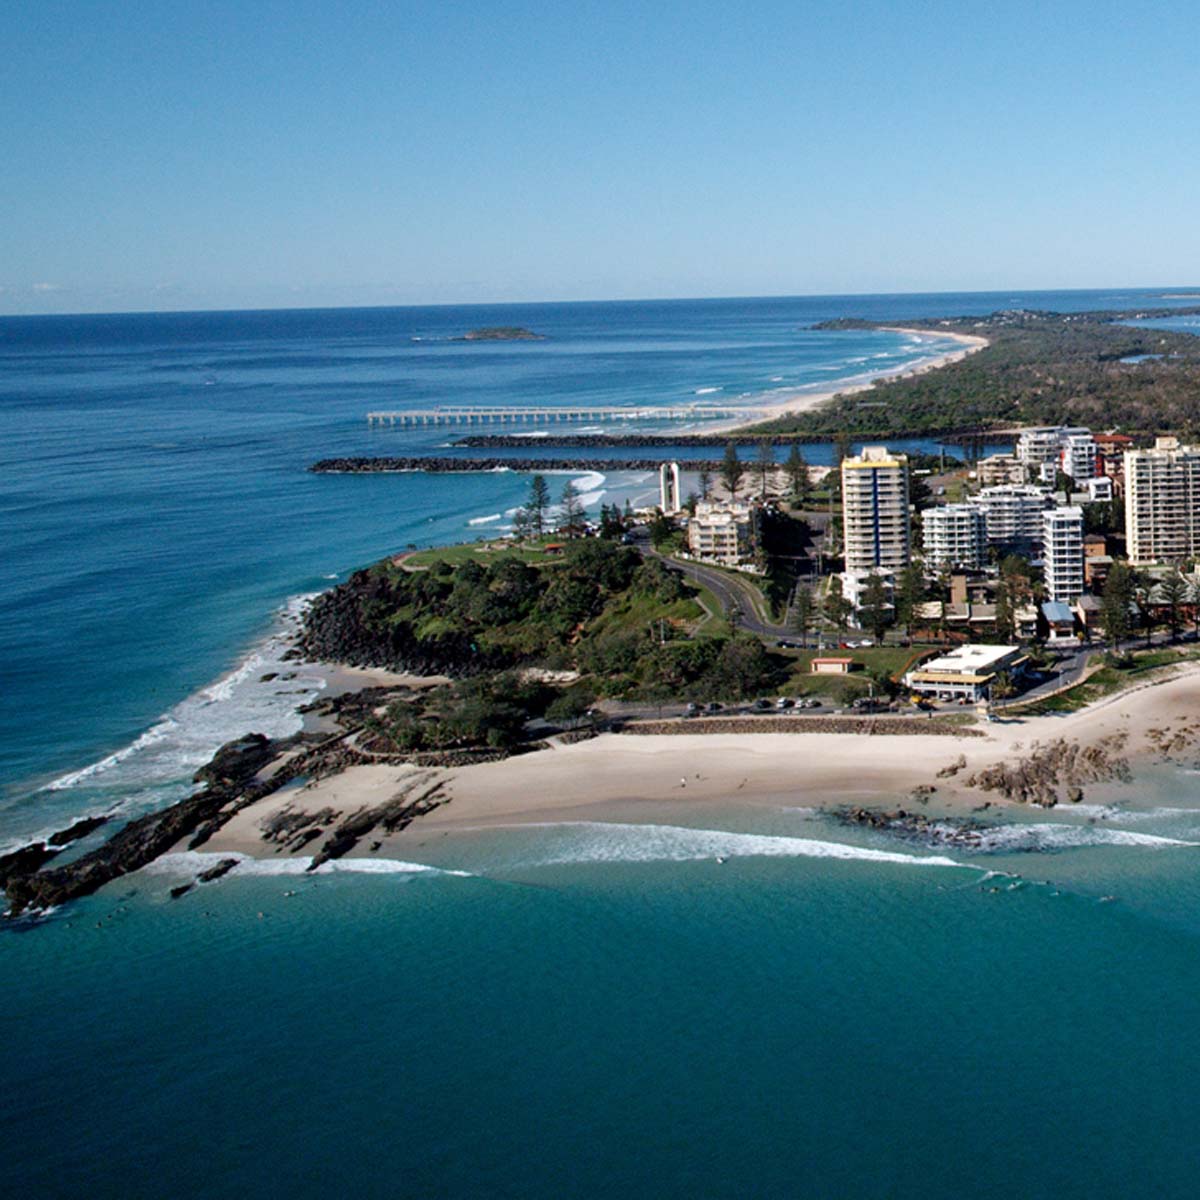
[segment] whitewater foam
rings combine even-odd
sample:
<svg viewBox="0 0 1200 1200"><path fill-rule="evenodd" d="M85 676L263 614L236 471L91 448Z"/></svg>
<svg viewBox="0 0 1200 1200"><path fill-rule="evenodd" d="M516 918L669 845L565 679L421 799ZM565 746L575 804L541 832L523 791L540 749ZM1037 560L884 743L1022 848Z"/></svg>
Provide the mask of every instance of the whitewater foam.
<svg viewBox="0 0 1200 1200"><path fill-rule="evenodd" d="M185 793L195 769L208 761L219 746L251 729L274 738L287 737L302 727L297 705L326 687L324 678L283 658L291 646L296 624L317 593L296 596L276 613L275 628L231 671L177 704L130 744L83 767L63 774L40 788L41 793L98 788L104 793L91 807L72 813L71 820L86 815L123 813L160 807ZM277 677L292 676L282 688L260 680L266 673ZM113 792L119 792L120 800L114 805Z"/></svg>
<svg viewBox="0 0 1200 1200"><path fill-rule="evenodd" d="M237 865L228 873L240 876L269 877L342 874L428 874L461 877L473 877L470 872L393 859L342 858L329 861L311 871L312 858L305 856L263 859L240 853L181 851L162 856L142 869L146 874L193 877L227 859L237 859Z"/></svg>
<svg viewBox="0 0 1200 1200"><path fill-rule="evenodd" d="M1047 852L1099 846L1120 846L1158 849L1176 847L1200 847L1198 842L1089 824L1070 825L1060 823L1044 822L1027 824L1016 824L990 829L982 833L976 848L986 853Z"/></svg>
<svg viewBox="0 0 1200 1200"><path fill-rule="evenodd" d="M489 515L471 518L466 522L471 526L478 526L493 523L502 520L502 513L495 513Z"/></svg>
<svg viewBox="0 0 1200 1200"><path fill-rule="evenodd" d="M964 865L945 856L926 856L881 850L816 839L648 824L627 824L591 822L565 822L535 826L557 835L558 844L546 846L535 861L522 864L532 866L582 863L688 861L736 857L796 857L827 858L932 867L960 867Z"/></svg>

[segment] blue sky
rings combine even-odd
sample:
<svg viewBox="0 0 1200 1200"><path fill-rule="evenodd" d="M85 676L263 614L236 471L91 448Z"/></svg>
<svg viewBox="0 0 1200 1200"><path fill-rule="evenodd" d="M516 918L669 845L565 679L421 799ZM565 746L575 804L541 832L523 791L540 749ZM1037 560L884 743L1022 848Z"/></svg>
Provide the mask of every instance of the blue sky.
<svg viewBox="0 0 1200 1200"><path fill-rule="evenodd" d="M26 312L1197 284L1200 280L1200 134L1195 12L1183 3L874 3L474 3L441 4L4 0L0 164L0 312Z"/></svg>

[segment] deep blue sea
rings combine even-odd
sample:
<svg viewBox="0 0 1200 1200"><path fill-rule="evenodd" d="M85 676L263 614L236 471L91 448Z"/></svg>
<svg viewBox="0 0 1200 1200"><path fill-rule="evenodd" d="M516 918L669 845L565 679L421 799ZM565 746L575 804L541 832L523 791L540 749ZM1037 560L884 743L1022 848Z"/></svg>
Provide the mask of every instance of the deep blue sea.
<svg viewBox="0 0 1200 1200"><path fill-rule="evenodd" d="M241 871L176 905L164 898L171 877L147 872L0 942L6 1002L0 1073L7 1180L16 1194L35 1196L277 1195L982 1197L1189 1196L1194 1193L1200 1062L1196 776L1183 771L1142 781L1089 810L1024 822L979 855L947 859L826 826L799 781L795 809L725 814L658 827L564 826L454 839L384 873L336 871L302 880ZM1026 307L1072 310L1163 303L1158 292L1109 292L737 300L0 319L0 662L0 847L99 807L141 812L185 793L189 773L221 742L250 728L282 734L320 681L306 674L265 685L301 599L390 551L501 531L529 485L518 472L457 476L313 476L304 469L321 456L448 451L453 430L367 429L366 411L447 404L676 406L685 402L753 404L901 368L947 347L892 332L814 332L812 323L839 314L892 320ZM619 465L579 478L592 504L652 495L653 480ZM475 326L524 325L548 336L536 343L473 344L452 340Z"/></svg>

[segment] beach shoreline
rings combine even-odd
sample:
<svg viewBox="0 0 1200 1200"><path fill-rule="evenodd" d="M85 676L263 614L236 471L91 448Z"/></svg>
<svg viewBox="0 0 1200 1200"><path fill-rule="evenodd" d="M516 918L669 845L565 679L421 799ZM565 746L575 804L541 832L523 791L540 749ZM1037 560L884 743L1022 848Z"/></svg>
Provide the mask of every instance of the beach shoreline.
<svg viewBox="0 0 1200 1200"><path fill-rule="evenodd" d="M1019 765L1062 746L1083 759L1112 764L1112 778L1123 778L1122 772L1159 762L1200 739L1200 664L1183 664L1164 677L1121 692L1067 715L1042 715L978 727L975 736L801 732L800 717L790 732L648 734L607 733L494 762L434 768L392 763L358 764L317 780L290 785L239 811L203 848L205 853L279 859L290 855L285 848L264 842L262 831L283 813L338 814L329 824L375 809L404 789L442 783L445 801L397 833L372 832L346 853L346 857L421 861L421 845L427 838L513 827L581 822L636 824L677 820L685 813L796 807L834 812L856 807L878 813L919 807L925 815L963 821L984 813L999 820L1029 807L979 783L989 770ZM1094 784L1104 790L1108 778L1100 768Z"/></svg>
<svg viewBox="0 0 1200 1200"><path fill-rule="evenodd" d="M989 339L983 336L925 330L899 326L878 326L881 331L899 333L932 341L951 340L959 344L959 348L934 355L897 367L871 373L867 376L847 376L847 380L858 380L847 385L815 393L794 392L786 398L756 409L757 415L751 420L737 419L706 426L702 433L706 435L744 431L764 422L812 412L836 397L860 394L873 388L877 380L890 380L914 377L960 361L991 344Z"/></svg>

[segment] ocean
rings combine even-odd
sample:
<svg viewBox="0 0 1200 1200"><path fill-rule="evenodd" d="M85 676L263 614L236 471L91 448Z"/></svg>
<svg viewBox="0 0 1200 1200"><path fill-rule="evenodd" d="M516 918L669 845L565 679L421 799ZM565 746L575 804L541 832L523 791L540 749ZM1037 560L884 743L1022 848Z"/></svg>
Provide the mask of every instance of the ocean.
<svg viewBox="0 0 1200 1200"><path fill-rule="evenodd" d="M1196 776L1176 770L1125 788L1103 809L1028 820L969 861L830 827L801 793L795 809L643 828L563 826L456 839L414 864L298 880L243 870L175 904L165 898L171 875L146 872L0 942L7 1016L0 1064L9 1183L28 1196L217 1195L248 1188L279 1195L599 1196L604 1195L1008 1196L1191 1195L1197 1059ZM445 404L669 406L691 401L751 406L782 388L820 390L917 361L940 348L894 332L815 332L813 323L842 314L893 320L1021 307L1074 310L1170 302L1145 291L738 300L0 319L0 524L6 571L0 603L0 845L7 846L92 810L146 811L186 793L189 773L221 742L250 728L285 734L321 681L279 658L302 599L391 550L473 538L503 528L529 484L520 472L454 476L312 476L304 468L328 455L452 453L453 430L367 429L366 411ZM616 451L611 470L579 476L592 504L652 495L654 479L622 468ZM468 344L453 339L479 325L524 325L548 336L542 343Z"/></svg>

